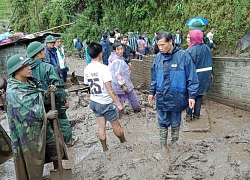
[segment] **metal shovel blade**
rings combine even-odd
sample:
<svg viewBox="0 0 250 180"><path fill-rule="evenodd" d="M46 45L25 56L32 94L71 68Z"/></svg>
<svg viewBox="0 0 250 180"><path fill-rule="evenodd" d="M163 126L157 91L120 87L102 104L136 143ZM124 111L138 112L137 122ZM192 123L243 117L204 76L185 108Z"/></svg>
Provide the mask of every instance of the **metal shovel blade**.
<svg viewBox="0 0 250 180"><path fill-rule="evenodd" d="M51 180L72 180L72 169L63 169L61 173L59 170L59 169L55 170L51 170L50 172L50 176Z"/></svg>

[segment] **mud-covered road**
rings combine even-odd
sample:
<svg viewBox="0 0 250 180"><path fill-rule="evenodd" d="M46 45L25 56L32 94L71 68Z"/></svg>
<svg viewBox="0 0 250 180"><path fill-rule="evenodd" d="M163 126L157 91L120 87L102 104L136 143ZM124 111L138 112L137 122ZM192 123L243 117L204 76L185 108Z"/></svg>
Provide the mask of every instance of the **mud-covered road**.
<svg viewBox="0 0 250 180"><path fill-rule="evenodd" d="M179 179L177 180L208 179L214 180L227 179L243 180L250 179L250 113L248 112L228 107L208 100L204 100L203 109L206 113L201 118L207 119L209 123L209 131L191 132L184 132L186 123L184 119L181 129L179 142L173 146L169 140L169 151L160 149L159 133L154 106L146 101L147 95L145 91L137 91L142 107L142 112L135 114L132 110L129 105L126 105L124 114L121 121L128 143L120 144L118 139L114 136L111 126L107 123L107 140L109 151L103 153L97 135L97 121L88 106L89 99L89 95L84 92L73 92L69 93L70 97L70 107L67 111L69 118L72 122L73 133L81 139L74 147L68 149L70 156L70 160L64 162L65 167L72 167L73 171L73 178L76 180L144 180ZM12 159L4 164L0 165L0 180L16 179ZM75 70L77 75L82 75L85 64L82 60L74 59L69 60L70 71ZM49 179L49 170L53 168L51 164L45 166L44 175L44 179ZM1 112L1 124L7 129L8 127L5 113Z"/></svg>

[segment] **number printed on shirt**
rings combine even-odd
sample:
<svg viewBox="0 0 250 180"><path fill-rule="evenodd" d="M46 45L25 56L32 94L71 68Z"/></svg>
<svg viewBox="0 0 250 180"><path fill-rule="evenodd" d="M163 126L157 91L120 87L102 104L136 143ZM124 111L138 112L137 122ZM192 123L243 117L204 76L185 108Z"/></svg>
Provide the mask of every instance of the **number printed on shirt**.
<svg viewBox="0 0 250 180"><path fill-rule="evenodd" d="M92 94L101 94L102 93L101 86L97 83L99 82L99 78L95 78L91 79L88 79L88 81L90 84L91 95Z"/></svg>

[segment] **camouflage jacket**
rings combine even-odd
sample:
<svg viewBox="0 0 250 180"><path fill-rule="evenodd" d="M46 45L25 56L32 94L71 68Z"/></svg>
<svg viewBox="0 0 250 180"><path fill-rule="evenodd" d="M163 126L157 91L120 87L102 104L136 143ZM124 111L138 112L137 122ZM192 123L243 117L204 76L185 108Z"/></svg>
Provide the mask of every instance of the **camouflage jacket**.
<svg viewBox="0 0 250 180"><path fill-rule="evenodd" d="M19 154L20 151L25 152L31 152L32 157L36 157L40 159L39 155L45 154L40 152L45 150L44 148L46 140L46 133L47 121L43 119L45 119L45 112L43 103L44 103L42 94L44 91L38 87L32 80L29 80L29 85L14 78L8 79L6 102L7 100L7 112L9 127L11 131L10 135L14 154ZM43 159L45 157L40 157Z"/></svg>
<svg viewBox="0 0 250 180"><path fill-rule="evenodd" d="M43 90L47 90L49 85L55 85L57 88L56 98L56 102L63 102L65 101L67 97L67 93L65 91L64 86L64 82L62 78L60 78L56 69L54 66L48 63L47 63L41 59L39 60L32 60L30 63L30 65L32 69L32 74L37 80L41 82L42 88Z"/></svg>
<svg viewBox="0 0 250 180"><path fill-rule="evenodd" d="M2 126L0 124L0 164L4 163L5 162L12 157L12 151L11 142L10 138Z"/></svg>

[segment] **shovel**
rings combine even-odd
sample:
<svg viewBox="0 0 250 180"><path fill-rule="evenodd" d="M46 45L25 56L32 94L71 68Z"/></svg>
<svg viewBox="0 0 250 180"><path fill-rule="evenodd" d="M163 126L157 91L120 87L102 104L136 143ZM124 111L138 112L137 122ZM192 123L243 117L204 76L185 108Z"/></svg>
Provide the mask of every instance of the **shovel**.
<svg viewBox="0 0 250 180"><path fill-rule="evenodd" d="M58 162L58 169L50 171L51 180L72 180L72 169L64 169L62 165L62 160L60 148L59 139L58 119L58 118L54 119L53 120L53 124L55 137L56 147ZM51 92L51 110L55 110L55 93L53 92Z"/></svg>

